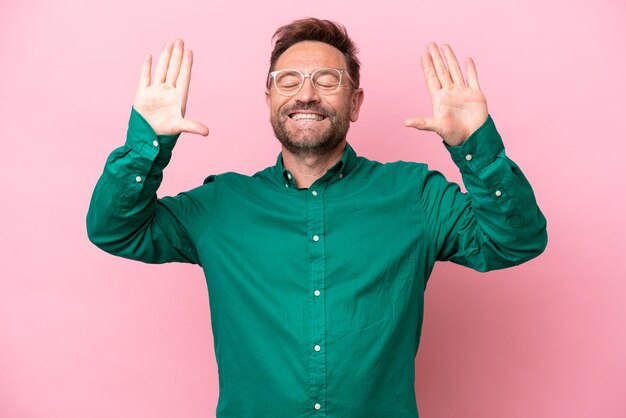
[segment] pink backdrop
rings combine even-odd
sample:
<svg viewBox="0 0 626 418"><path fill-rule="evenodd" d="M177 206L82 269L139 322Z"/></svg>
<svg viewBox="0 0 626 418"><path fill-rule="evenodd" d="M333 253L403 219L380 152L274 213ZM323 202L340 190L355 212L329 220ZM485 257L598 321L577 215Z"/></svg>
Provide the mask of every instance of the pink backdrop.
<svg viewBox="0 0 626 418"><path fill-rule="evenodd" d="M448 263L437 265L427 290L423 338L416 361L416 393L421 415L426 418L626 417L626 289L623 162L626 151L624 127L626 8L622 0L546 1L386 1L369 8L356 1L273 2L199 1L11 1L0 5L0 113L1 123L0 206L0 416L10 418L77 417L214 417L218 388L206 285L199 267L174 264L153 266L116 258L97 249L87 239L84 222L90 196L109 151L122 145L144 53L158 54L165 41L181 37L196 54L187 115L205 122L212 131L207 139L183 133L159 194L173 194L199 185L206 175L226 171L252 173L274 163L279 147L269 125L263 90L273 31L290 20L312 15L345 23L361 50L365 99L359 122L351 128L349 139L359 154L382 161L405 160L425 161L458 183L462 178L436 135L403 127L404 117L430 113L430 102L418 59L428 42L450 43L460 60L470 55L476 62L480 84L510 157L519 164L531 182L548 221L549 246L541 257L514 269L482 274ZM240 81L240 88L224 81L227 71Z"/></svg>

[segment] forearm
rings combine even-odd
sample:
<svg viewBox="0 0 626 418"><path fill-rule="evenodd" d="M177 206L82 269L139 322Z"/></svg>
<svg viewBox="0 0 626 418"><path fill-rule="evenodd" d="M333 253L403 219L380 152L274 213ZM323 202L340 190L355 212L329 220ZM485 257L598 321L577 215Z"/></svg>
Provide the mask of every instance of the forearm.
<svg viewBox="0 0 626 418"><path fill-rule="evenodd" d="M114 150L108 158L103 172L95 187L87 216L87 230L89 238L96 246L112 254L151 263L160 263L172 261L194 262L189 255L194 253L189 242L185 239L185 231L179 228L178 234L165 234L163 230L171 228L171 215L166 207L158 201L156 193L161 183L164 169L171 159L172 150L179 136L161 135L157 136L146 121L133 108L130 118L126 142L124 146ZM163 224L168 223L167 228Z"/></svg>
<svg viewBox="0 0 626 418"><path fill-rule="evenodd" d="M461 172L467 194L457 193L443 193L449 196L449 204L458 211L453 224L449 226L453 236L446 238L452 245L443 245L441 259L448 260L467 266L479 271L485 271L518 265L535 257L543 252L547 243L546 220L538 206L531 185L516 164L506 156L502 140L490 116L486 122L461 145L454 147L446 146Z"/></svg>

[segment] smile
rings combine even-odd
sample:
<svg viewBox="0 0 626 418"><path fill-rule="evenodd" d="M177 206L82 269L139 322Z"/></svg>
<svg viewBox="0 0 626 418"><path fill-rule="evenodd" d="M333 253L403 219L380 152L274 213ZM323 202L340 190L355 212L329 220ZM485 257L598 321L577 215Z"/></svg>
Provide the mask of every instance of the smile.
<svg viewBox="0 0 626 418"><path fill-rule="evenodd" d="M302 120L305 121L321 121L327 118L323 115L311 113L293 113L288 116L293 120L298 121Z"/></svg>

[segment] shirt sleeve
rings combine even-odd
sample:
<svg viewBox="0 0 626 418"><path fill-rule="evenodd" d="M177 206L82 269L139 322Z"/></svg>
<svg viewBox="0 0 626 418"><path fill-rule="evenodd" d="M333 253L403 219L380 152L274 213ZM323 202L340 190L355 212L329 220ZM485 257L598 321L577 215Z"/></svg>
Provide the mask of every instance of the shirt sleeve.
<svg viewBox="0 0 626 418"><path fill-rule="evenodd" d="M157 135L149 124L133 107L131 111L125 145L114 150L108 157L103 172L94 189L86 219L88 236L91 242L103 250L115 255L148 263L182 262L199 264L198 256L188 232L189 226L183 225L183 217L187 207L194 207L189 194L183 192L177 196L158 199L156 193L162 181L164 169L170 161L173 149L180 134L176 135Z"/></svg>
<svg viewBox="0 0 626 418"><path fill-rule="evenodd" d="M447 181L439 171L425 169L420 189L422 204L427 221L427 227L433 240L438 261L450 261L482 272L518 265L535 257L543 252L547 244L546 220L538 206L531 186L517 165L505 155L504 145L490 114L487 119L465 142L458 146L445 145L455 163L459 167L467 193L461 192L458 184Z"/></svg>

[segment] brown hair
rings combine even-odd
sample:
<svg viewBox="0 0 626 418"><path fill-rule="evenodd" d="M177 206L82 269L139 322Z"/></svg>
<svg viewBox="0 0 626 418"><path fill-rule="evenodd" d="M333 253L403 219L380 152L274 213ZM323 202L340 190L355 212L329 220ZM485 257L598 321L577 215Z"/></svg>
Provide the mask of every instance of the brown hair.
<svg viewBox="0 0 626 418"><path fill-rule="evenodd" d="M347 70L356 87L359 87L360 77L360 62L356 55L359 51L356 45L349 37L346 29L343 25L327 20L322 20L315 18L306 18L304 19L296 20L277 29L271 40L275 40L274 47L270 59L270 68L268 72L268 84L269 82L269 72L273 71L275 65L279 57L290 47L297 43L304 41L318 41L326 43L338 49L344 55L348 69Z"/></svg>

